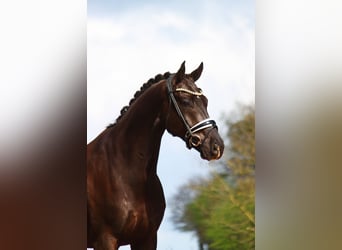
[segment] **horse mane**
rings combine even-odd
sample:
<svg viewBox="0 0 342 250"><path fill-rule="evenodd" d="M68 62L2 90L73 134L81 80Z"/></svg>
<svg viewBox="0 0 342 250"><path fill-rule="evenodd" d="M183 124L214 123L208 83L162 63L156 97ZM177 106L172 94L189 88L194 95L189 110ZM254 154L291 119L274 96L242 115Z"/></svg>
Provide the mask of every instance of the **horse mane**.
<svg viewBox="0 0 342 250"><path fill-rule="evenodd" d="M115 125L124 115L129 109L129 108L135 101L137 99L151 86L156 83L161 82L159 81L168 79L171 74L170 72L167 72L162 75L163 74L158 74L153 78L150 79L145 83L141 86L140 90L136 91L133 98L130 100L129 105L125 106L121 109L120 114L114 123L109 124L107 127L108 128L115 126Z"/></svg>

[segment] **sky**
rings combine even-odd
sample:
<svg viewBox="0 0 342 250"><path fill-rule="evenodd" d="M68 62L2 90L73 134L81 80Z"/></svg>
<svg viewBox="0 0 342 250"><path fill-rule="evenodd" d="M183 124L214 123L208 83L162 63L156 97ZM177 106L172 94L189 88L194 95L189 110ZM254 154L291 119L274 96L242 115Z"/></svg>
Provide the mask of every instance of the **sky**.
<svg viewBox="0 0 342 250"><path fill-rule="evenodd" d="M117 118L122 107L126 105L143 83L157 74L168 71L176 72L184 60L186 61L186 72L190 73L203 61L204 68L201 78L196 82L209 100L208 111L212 119L216 120L221 133L225 132L223 116L232 114L240 104L255 104L255 10L254 1L211 1L207 0L189 1L100 1L88 0L87 51L87 142L93 140L106 126ZM197 240L192 233L177 232L172 223L169 203L179 187L191 179L207 176L210 172L215 170L215 164L201 159L198 151L188 150L181 139L171 136L166 132L163 136L158 164L158 175L163 186L167 204L165 215L158 233L158 250L183 249L197 249ZM129 249L127 246L119 249Z"/></svg>

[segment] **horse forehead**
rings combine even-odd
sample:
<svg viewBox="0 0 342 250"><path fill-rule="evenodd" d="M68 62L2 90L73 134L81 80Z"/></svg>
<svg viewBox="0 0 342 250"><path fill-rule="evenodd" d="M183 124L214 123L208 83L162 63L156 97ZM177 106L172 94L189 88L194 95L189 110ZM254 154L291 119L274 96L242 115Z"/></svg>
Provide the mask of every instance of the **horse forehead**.
<svg viewBox="0 0 342 250"><path fill-rule="evenodd" d="M185 84L181 87L184 87L192 91L198 91L199 89L193 80L188 78L185 78L183 82L181 83Z"/></svg>

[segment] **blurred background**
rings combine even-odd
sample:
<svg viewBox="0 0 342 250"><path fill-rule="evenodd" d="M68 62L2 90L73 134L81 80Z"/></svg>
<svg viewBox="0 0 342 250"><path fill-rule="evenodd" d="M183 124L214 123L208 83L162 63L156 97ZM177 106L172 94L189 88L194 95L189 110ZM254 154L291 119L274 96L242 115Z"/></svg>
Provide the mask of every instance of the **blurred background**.
<svg viewBox="0 0 342 250"><path fill-rule="evenodd" d="M220 131L231 147L236 124L246 124L253 109L247 108L256 100L255 145L258 167L255 183L255 249L269 250L280 249L341 249L341 221L342 201L341 190L342 94L341 5L340 1L264 1L239 3L215 1L152 3L107 1L103 3L59 0L31 1L13 0L0 3L0 244L0 249L18 250L65 249L86 249L85 147L109 123L114 121L119 111L142 84L158 73L177 70L182 61L186 60L187 73L204 61L204 72L198 83L209 100L209 113L219 124ZM240 178L227 178L239 172L236 154L228 155L218 164L202 162L196 152L186 150L182 142L165 134L162 147L170 152L161 152L158 171L163 183L168 201L168 208L161 228L160 249L198 249L202 242L203 248L229 246L222 241L213 246L210 237L222 232L222 223L214 223L209 226L207 218L186 216L188 211L200 211L213 196L217 201L210 212L213 220L229 217L225 212L231 210L237 223L244 225L244 232L252 232L253 217L239 206L229 207L240 202L228 185L242 183L246 191L249 183L239 182ZM158 48L160 44L166 44L167 48L183 48L175 54L163 49L158 51L158 61L154 60L153 47ZM111 96L118 94L117 83L125 82L121 96ZM182 247L173 247L167 238L184 243ZM255 39L255 91L253 87L254 78L253 39ZM249 234L244 233L242 242L249 242ZM172 170L172 166L182 166L181 171ZM202 225L211 231L199 232ZM175 157L167 156L181 149ZM129 53L135 60L128 62ZM242 193L243 201L249 201ZM222 202L221 195L228 197ZM164 175L161 171L172 171ZM248 245L243 249L254 249ZM242 206L251 209L246 203Z"/></svg>

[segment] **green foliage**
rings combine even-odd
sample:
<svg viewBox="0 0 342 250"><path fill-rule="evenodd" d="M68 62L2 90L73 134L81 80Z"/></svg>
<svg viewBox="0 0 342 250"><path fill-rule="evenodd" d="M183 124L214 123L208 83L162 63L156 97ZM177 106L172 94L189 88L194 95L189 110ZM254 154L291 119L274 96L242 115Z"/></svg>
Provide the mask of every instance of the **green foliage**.
<svg viewBox="0 0 342 250"><path fill-rule="evenodd" d="M242 113L242 118L235 122L227 121L229 146L225 150L225 159L220 162L223 167L222 169L211 174L210 178L192 181L181 188L177 196L175 196L172 204L173 218L174 222L178 229L186 231L191 231L195 232L200 242L200 246L207 245L209 249L217 250L244 249L248 250L254 249L255 229L254 205L255 191L255 135L255 116L253 108L246 108Z"/></svg>

